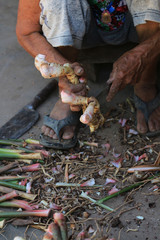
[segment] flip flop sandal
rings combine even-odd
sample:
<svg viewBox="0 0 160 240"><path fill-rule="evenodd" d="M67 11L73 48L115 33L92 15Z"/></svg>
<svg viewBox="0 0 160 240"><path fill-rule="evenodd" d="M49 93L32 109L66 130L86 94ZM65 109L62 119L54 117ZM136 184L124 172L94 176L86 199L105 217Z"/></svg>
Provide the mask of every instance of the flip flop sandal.
<svg viewBox="0 0 160 240"><path fill-rule="evenodd" d="M48 136L46 136L43 134L40 135L40 143L44 146L50 148L62 150L66 150L72 148L76 145L77 141L77 132L79 123L80 114L81 116L80 112L71 112L71 114L67 117L63 119L59 120L57 120L48 116L48 115L44 117L44 125L52 129L56 134L58 138L59 139L53 139ZM65 126L69 126L70 125L76 126L73 138L71 139L66 140L61 138L60 133L61 129L65 127Z"/></svg>
<svg viewBox="0 0 160 240"><path fill-rule="evenodd" d="M141 100L138 96L134 95L134 100L135 106L137 109L142 111L144 115L146 122L148 122L149 118L149 117L154 110L159 106L160 106L160 91L157 96L152 100L148 102L145 102ZM145 135L148 137L154 137L160 135L160 130L152 132L147 132Z"/></svg>

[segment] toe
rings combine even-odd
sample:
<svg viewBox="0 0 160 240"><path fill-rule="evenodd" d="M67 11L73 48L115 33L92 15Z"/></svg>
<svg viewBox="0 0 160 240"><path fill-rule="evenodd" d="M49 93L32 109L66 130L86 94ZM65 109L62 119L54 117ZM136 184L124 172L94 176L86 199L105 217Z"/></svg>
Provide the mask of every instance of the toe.
<svg viewBox="0 0 160 240"><path fill-rule="evenodd" d="M53 130L51 128L48 135L48 136L52 138L53 138L53 137L55 134Z"/></svg>
<svg viewBox="0 0 160 240"><path fill-rule="evenodd" d="M150 116L148 123L149 129L151 132L157 131L160 130L160 107L158 107L158 108L154 110Z"/></svg>
<svg viewBox="0 0 160 240"><path fill-rule="evenodd" d="M156 131L156 125L154 120L150 119L149 119L148 123L149 129L149 131L153 132Z"/></svg>
<svg viewBox="0 0 160 240"><path fill-rule="evenodd" d="M148 129L145 119L144 114L139 110L137 110L137 131L142 134L146 133L148 130Z"/></svg>
<svg viewBox="0 0 160 240"><path fill-rule="evenodd" d="M49 136L50 130L50 128L46 127L44 134L44 135Z"/></svg>
<svg viewBox="0 0 160 240"><path fill-rule="evenodd" d="M71 126L67 126L64 128L64 132L62 138L68 140L66 139L70 139L73 138L74 134L74 131L75 127Z"/></svg>
<svg viewBox="0 0 160 240"><path fill-rule="evenodd" d="M45 133L46 128L47 127L43 125L41 128L42 133Z"/></svg>

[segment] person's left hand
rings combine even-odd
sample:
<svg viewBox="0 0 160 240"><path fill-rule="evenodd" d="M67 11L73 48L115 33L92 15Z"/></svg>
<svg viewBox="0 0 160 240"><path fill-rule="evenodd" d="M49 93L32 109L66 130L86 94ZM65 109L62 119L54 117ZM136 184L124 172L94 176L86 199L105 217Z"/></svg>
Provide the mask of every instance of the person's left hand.
<svg viewBox="0 0 160 240"><path fill-rule="evenodd" d="M141 74L145 67L145 60L144 62L146 56L145 47L139 45L139 46L127 52L120 57L113 65L113 69L107 82L108 85L111 85L108 95L106 99L109 101L121 90L129 84L135 85L140 79Z"/></svg>

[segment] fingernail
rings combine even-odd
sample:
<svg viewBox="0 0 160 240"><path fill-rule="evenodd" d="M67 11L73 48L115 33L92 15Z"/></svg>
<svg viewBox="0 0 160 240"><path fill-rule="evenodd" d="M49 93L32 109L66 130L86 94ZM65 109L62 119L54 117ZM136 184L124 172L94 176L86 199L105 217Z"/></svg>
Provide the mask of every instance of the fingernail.
<svg viewBox="0 0 160 240"><path fill-rule="evenodd" d="M84 77L80 77L82 78L79 78L80 83L84 83L85 82L85 78Z"/></svg>
<svg viewBox="0 0 160 240"><path fill-rule="evenodd" d="M82 73L83 71L83 69L82 68L78 68L77 73L78 74Z"/></svg>

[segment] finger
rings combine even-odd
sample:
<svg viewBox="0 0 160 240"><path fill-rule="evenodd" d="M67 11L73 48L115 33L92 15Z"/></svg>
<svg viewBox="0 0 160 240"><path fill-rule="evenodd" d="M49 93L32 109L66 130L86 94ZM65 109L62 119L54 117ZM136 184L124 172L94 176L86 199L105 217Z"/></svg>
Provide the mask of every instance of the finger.
<svg viewBox="0 0 160 240"><path fill-rule="evenodd" d="M75 66L74 69L75 74L78 76L82 76L84 73L84 69L80 66Z"/></svg>
<svg viewBox="0 0 160 240"><path fill-rule="evenodd" d="M59 89L63 89L69 91L67 92L71 92L76 93L84 90L85 89L85 85L84 83L74 84L69 83L68 79L66 78L61 78L59 81L58 86L59 84Z"/></svg>
<svg viewBox="0 0 160 240"><path fill-rule="evenodd" d="M113 67L112 73L111 71L108 81L107 79L107 84L110 84L114 82L117 78L119 74L118 68L115 64Z"/></svg>
<svg viewBox="0 0 160 240"><path fill-rule="evenodd" d="M71 111L76 112L80 111L81 110L81 106L77 105L71 105L70 107Z"/></svg>
<svg viewBox="0 0 160 240"><path fill-rule="evenodd" d="M78 84L71 84L70 87L71 92L75 93L76 94L83 92L86 92L87 91L86 86L84 83L80 83Z"/></svg>
<svg viewBox="0 0 160 240"><path fill-rule="evenodd" d="M76 92L72 92L78 96L86 96L88 91L86 90L88 89L82 89L82 91Z"/></svg>
<svg viewBox="0 0 160 240"><path fill-rule="evenodd" d="M112 99L120 89L121 87L121 82L118 78L118 81L112 83L112 84L109 91L108 95L106 99L108 102L112 100Z"/></svg>
<svg viewBox="0 0 160 240"><path fill-rule="evenodd" d="M76 63L71 64L71 66L74 70L74 71L77 76L82 76L84 73L84 69L78 62L74 62Z"/></svg>

